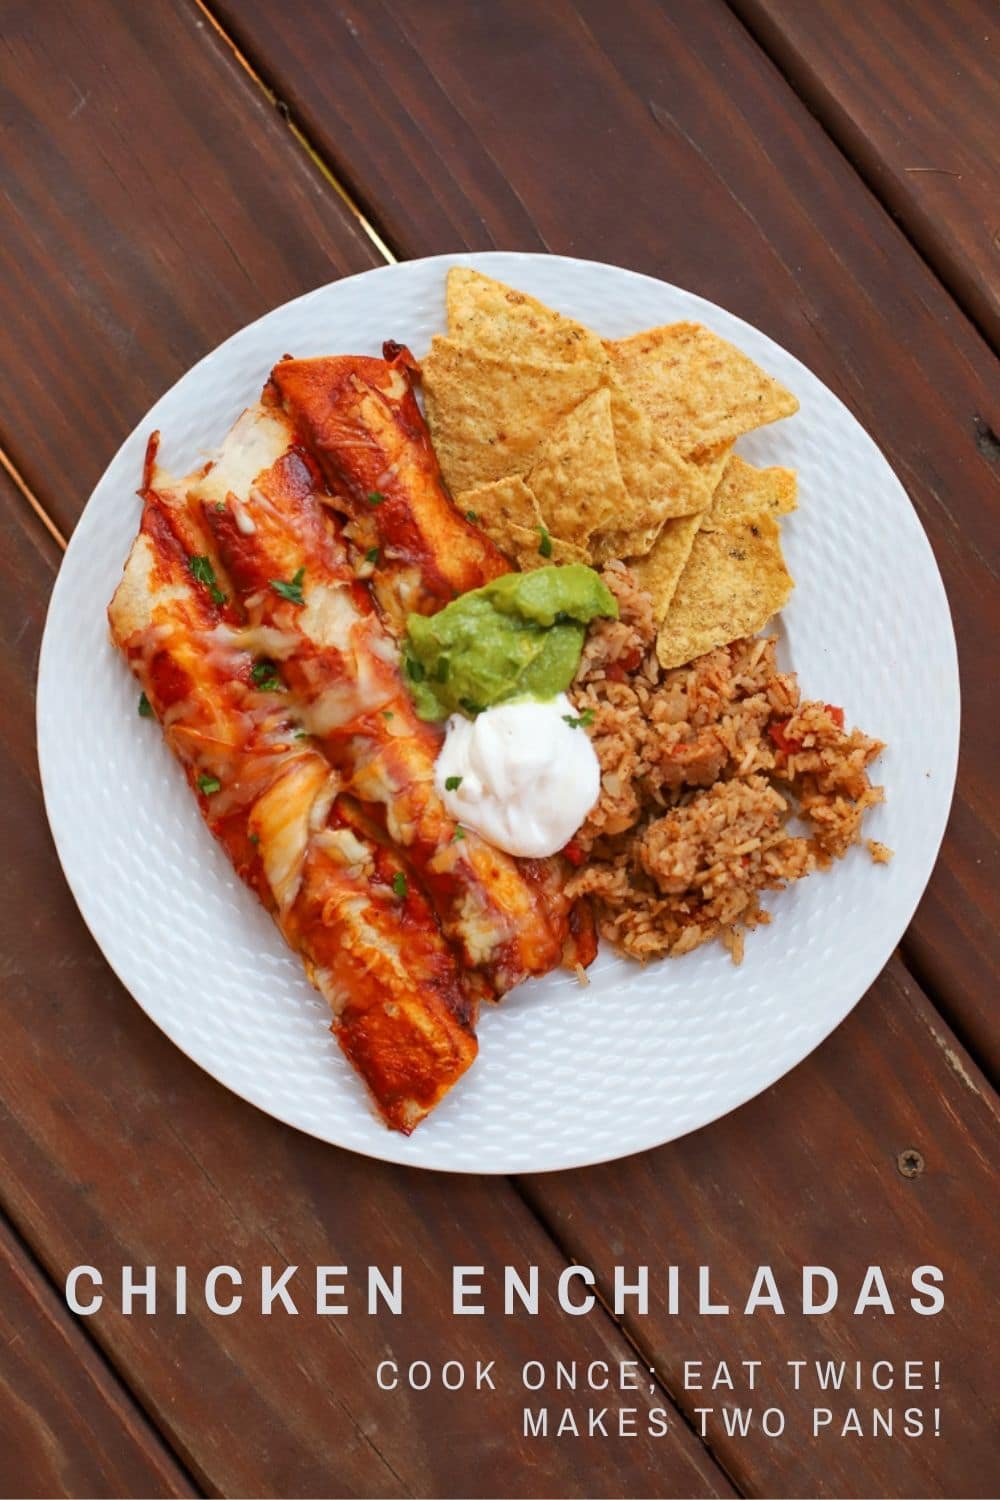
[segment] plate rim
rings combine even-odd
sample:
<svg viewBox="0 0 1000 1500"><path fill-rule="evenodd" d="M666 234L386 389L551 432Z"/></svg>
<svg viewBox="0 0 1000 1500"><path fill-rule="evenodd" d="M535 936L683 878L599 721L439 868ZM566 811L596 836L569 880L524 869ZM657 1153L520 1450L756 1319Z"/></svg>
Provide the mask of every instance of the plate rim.
<svg viewBox="0 0 1000 1500"><path fill-rule="evenodd" d="M495 250L456 251L378 266L330 281L275 306L239 327L202 356L163 391L117 447L93 487L73 529L48 600L37 668L35 719L37 756L46 815L62 873L87 929L122 988L173 1046L223 1088L278 1122L333 1147L410 1169L476 1176L533 1175L600 1165L645 1153L700 1130L744 1106L797 1068L847 1019L884 970L911 922L938 862L955 795L961 732L961 688L957 644L950 604L934 551L908 490L876 440L836 392L800 359L766 331L723 306L662 278L608 262L539 252ZM947 662L948 690L955 697L946 756L947 794L940 803L940 821L925 877L913 897L903 925L854 1000L815 1037L793 1063L781 1061L734 1102L723 1104L697 1121L621 1151L595 1152L579 1147L543 1164L488 1164L477 1168L453 1165L444 1160L410 1161L391 1148L401 1139L386 1129L376 1143L340 1142L252 1097L240 1083L224 1078L193 1053L172 1027L134 992L96 934L88 911L82 871L71 873L64 862L52 787L54 781L45 746L48 685L55 675L52 621L56 615L60 586L67 573L66 564L91 512L95 495L126 448L155 425L155 414L177 389L258 324L277 313L309 302L330 290L368 278L391 278L419 268L468 264L477 270L502 261L510 278L510 263L558 262L586 269L599 268L682 295L709 323L713 312L719 312L757 340L763 338L805 371L867 439L904 494L927 555L943 609L941 624L947 629L938 644Z"/></svg>

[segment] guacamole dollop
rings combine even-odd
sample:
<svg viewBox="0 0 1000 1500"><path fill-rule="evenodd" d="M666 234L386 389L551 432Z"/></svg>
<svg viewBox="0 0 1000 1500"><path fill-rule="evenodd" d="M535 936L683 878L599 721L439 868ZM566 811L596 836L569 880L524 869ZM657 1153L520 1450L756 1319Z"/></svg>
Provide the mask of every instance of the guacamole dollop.
<svg viewBox="0 0 1000 1500"><path fill-rule="evenodd" d="M438 721L457 711L472 717L493 704L517 698L550 700L569 686L577 669L588 624L597 617L618 618L617 602L595 571L579 563L506 574L459 597L434 616L408 615L404 667L419 718Z"/></svg>

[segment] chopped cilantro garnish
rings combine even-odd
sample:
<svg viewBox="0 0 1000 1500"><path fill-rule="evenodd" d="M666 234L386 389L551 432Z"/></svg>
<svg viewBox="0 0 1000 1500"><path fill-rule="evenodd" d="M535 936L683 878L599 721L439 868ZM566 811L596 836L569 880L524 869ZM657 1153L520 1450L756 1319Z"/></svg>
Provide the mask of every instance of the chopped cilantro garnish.
<svg viewBox="0 0 1000 1500"><path fill-rule="evenodd" d="M199 775L197 783L200 791L207 796L213 795L221 790L221 782L217 777L203 773Z"/></svg>
<svg viewBox="0 0 1000 1500"><path fill-rule="evenodd" d="M462 783L463 779L462 775L453 775L446 778L445 783L446 790L450 791L457 790Z"/></svg>
<svg viewBox="0 0 1000 1500"><path fill-rule="evenodd" d="M394 712L391 710L383 710L382 712L383 716L387 721L392 719L394 716Z"/></svg>
<svg viewBox="0 0 1000 1500"><path fill-rule="evenodd" d="M461 825L456 825L456 826L452 841L457 842L463 840L465 837L465 832Z"/></svg>
<svg viewBox="0 0 1000 1500"><path fill-rule="evenodd" d="M377 546L369 549L365 554L366 561L372 564L377 564L379 560L380 550Z"/></svg>
<svg viewBox="0 0 1000 1500"><path fill-rule="evenodd" d="M544 525L540 525L538 529L540 538L538 548L538 552L542 557L551 558L553 549L551 537L549 532Z"/></svg>
<svg viewBox="0 0 1000 1500"><path fill-rule="evenodd" d="M269 580L270 586L279 596L296 605L304 605L302 586L305 575L305 568L301 567L297 571L290 582L273 579Z"/></svg>
<svg viewBox="0 0 1000 1500"><path fill-rule="evenodd" d="M406 673L412 681L417 682L423 681L425 677L425 668L423 662L414 656L407 655L405 662Z"/></svg>
<svg viewBox="0 0 1000 1500"><path fill-rule="evenodd" d="M251 680L260 692L276 692L284 690L284 685L274 663L267 660L261 660L255 664L251 670Z"/></svg>
<svg viewBox="0 0 1000 1500"><path fill-rule="evenodd" d="M138 713L140 717L147 718L153 717L153 710L147 696L143 690L140 695L138 702Z"/></svg>
<svg viewBox="0 0 1000 1500"><path fill-rule="evenodd" d="M294 740L300 740L312 737L311 736L309 731L303 728L299 728L294 731L293 736Z"/></svg>
<svg viewBox="0 0 1000 1500"><path fill-rule="evenodd" d="M465 512L466 519L473 523L478 522L478 515L476 511L470 509Z"/></svg>
<svg viewBox="0 0 1000 1500"><path fill-rule="evenodd" d="M214 510L218 513L225 513L226 509L225 503L221 501L217 501L214 505Z"/></svg>
<svg viewBox="0 0 1000 1500"><path fill-rule="evenodd" d="M377 491L373 491L368 493L367 497L368 503L374 506L380 505L386 498L383 493Z"/></svg>
<svg viewBox="0 0 1000 1500"><path fill-rule="evenodd" d="M583 726L588 726L593 723L594 717L594 710L588 707L580 716L563 715L563 720L572 728L577 728Z"/></svg>
<svg viewBox="0 0 1000 1500"><path fill-rule="evenodd" d="M226 603L226 596L218 586L211 561L207 555L191 555L188 560L189 569L195 580L206 585L213 602L220 606Z"/></svg>
<svg viewBox="0 0 1000 1500"><path fill-rule="evenodd" d="M442 655L439 659L434 675L436 681L443 683L448 680L450 665L448 659Z"/></svg>
<svg viewBox="0 0 1000 1500"><path fill-rule="evenodd" d="M482 706L467 698L460 698L459 705L469 717L477 717L483 710Z"/></svg>
<svg viewBox="0 0 1000 1500"><path fill-rule="evenodd" d="M406 897L408 889L408 884L406 876L402 871L398 871L393 875L392 888L396 896L401 900Z"/></svg>

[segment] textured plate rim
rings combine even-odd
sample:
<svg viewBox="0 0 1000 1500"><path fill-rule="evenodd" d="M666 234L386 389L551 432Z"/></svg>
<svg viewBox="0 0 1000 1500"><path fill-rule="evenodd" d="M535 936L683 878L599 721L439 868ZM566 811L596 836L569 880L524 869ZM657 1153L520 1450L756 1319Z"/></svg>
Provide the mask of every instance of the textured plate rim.
<svg viewBox="0 0 1000 1500"><path fill-rule="evenodd" d="M960 728L960 689L957 649L949 604L934 554L913 503L891 465L865 427L840 398L796 356L761 329L722 306L665 280L605 262L530 252L487 251L449 253L381 266L327 283L273 308L234 332L189 368L162 394L121 443L95 485L73 531L50 596L39 659L36 702L37 750L45 808L60 864L84 923L116 978L154 1024L186 1057L233 1094L280 1122L324 1142L374 1159L424 1170L492 1176L569 1170L635 1156L701 1129L751 1101L804 1061L848 1016L883 971L918 906L936 864L949 819L957 772ZM49 753L46 749L46 709L50 683L56 679L50 623L58 614L60 585L68 573L66 564L80 535L86 537L93 499L125 448L156 424L156 414L181 386L207 369L230 345L276 313L306 304L335 287L375 278L390 279L413 269L463 264L485 269L498 260L509 278L511 263L559 262L574 267L606 271L680 295L709 322L715 312L756 341L763 339L814 381L871 446L911 506L913 524L926 551L943 610L939 624L948 634L938 644L947 661L948 687L956 705L942 766L948 789L937 805L937 825L921 883L916 888L903 925L882 943L859 990L814 1036L793 1061L780 1060L775 1068L761 1068L751 1084L734 1097L680 1129L664 1134L659 1126L637 1144L630 1140L622 1151L563 1150L559 1157L538 1163L519 1160L475 1168L455 1165L443 1160L406 1160L399 1155L399 1140L419 1141L419 1136L401 1139L388 1130L381 1144L344 1142L285 1115L217 1072L191 1050L162 1015L155 1013L127 982L96 931L80 872L69 870L63 858L59 819L54 803Z"/></svg>

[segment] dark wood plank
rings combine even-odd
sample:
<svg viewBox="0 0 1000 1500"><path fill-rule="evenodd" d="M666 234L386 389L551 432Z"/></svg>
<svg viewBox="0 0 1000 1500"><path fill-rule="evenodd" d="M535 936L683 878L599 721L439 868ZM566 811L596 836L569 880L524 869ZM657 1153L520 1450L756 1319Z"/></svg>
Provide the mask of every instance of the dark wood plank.
<svg viewBox="0 0 1000 1500"><path fill-rule="evenodd" d="M930 0L910 0L904 7L889 0L869 0L863 7L840 0L813 0L808 4L790 4L777 0L730 0L733 8L813 110L960 302L995 343L1000 346L1000 289L997 274L1000 227L996 207L1000 191L997 144L1000 133L1000 41L996 7L987 0L953 0L946 6Z"/></svg>
<svg viewBox="0 0 1000 1500"><path fill-rule="evenodd" d="M624 1321L686 1409L723 1406L783 1406L789 1425L780 1439L715 1440L713 1447L745 1493L771 1495L989 1496L995 1492L998 1406L990 1343L982 1322L995 1297L998 1244L993 1160L1000 1101L897 960L869 995L818 1053L744 1109L686 1140L606 1167L526 1180L524 1190L571 1256L607 1272L616 1262L651 1265L650 1316ZM857 1395L850 1377L840 1398L793 1387L787 1359L892 1360L898 1373L905 1360L941 1361L941 1390L876 1395L867 1382ZM701 1359L710 1373L720 1360L760 1359L775 1376L758 1395L680 1391L683 1359ZM796 1300L802 1265L829 1266L840 1279L841 1303L826 1317L802 1315ZM916 1265L936 1265L944 1271L945 1308L939 1316L918 1316L908 1306L910 1272ZM785 1315L739 1316L759 1265L770 1265L787 1308ZM882 1266L897 1311L891 1316L852 1313L868 1265ZM940 1435L908 1440L899 1433L899 1414L907 1406L940 1409ZM734 1307L732 1317L692 1315L699 1265L710 1265L715 1298ZM871 1407L896 1407L894 1440L871 1437ZM664 1263L681 1267L681 1314L666 1311ZM838 1423L809 1440L812 1406L840 1408ZM840 1436L839 1422L848 1406L858 1406L866 1436Z"/></svg>
<svg viewBox="0 0 1000 1500"><path fill-rule="evenodd" d="M964 1024L984 1050L991 1044L990 919L976 910L988 887L975 862L992 852L984 820L990 788L985 699L988 676L982 646L992 449L972 420L986 409L993 368L983 347L878 205L722 6L488 7L372 5L313 11L294 29L251 1L221 11L306 127L358 190L397 250L410 254L493 244L595 255L666 276L726 304L772 331L832 383L886 447L930 529L958 610L974 734L941 895L940 876L915 926ZM925 1352L952 1367L965 1361L987 1294L986 1146L995 1103L925 1001L897 967L816 1057L757 1104L692 1139L630 1163L525 1185L572 1255L605 1267L617 1260L717 1264L730 1294L759 1261L790 1266L834 1260L843 1274L880 1259L895 1273L911 1258L940 1259L951 1283L945 1323L899 1315L888 1327L843 1316L754 1325L745 1343L779 1358ZM948 1393L947 1438L905 1450L878 1441L721 1443L716 1450L741 1485L763 1493L983 1493L990 1480L979 1393L988 1375L973 1364ZM629 1325L677 1392L683 1353L732 1357L733 1337L708 1320L666 1318L661 1301L657 1317ZM931 1166L915 1181L900 1176L897 1159L915 1144ZM615 192L607 191L609 153L613 153Z"/></svg>
<svg viewBox="0 0 1000 1500"><path fill-rule="evenodd" d="M196 1494L177 1464L73 1320L7 1225L0 1219L0 1430L0 1495L14 1497L66 1495L113 1496L123 1495L172 1496Z"/></svg>
<svg viewBox="0 0 1000 1500"><path fill-rule="evenodd" d="M419 1178L347 1159L281 1129L221 1093L180 1059L123 997L82 932L39 829L37 801L29 779L10 841L14 866L27 890L45 889L48 900L9 936L18 978L11 984L9 1053L0 1064L17 1218L33 1242L44 1246L53 1276L83 1258L169 1264L188 1255L192 1241L206 1245L206 1264L238 1257L242 1263L395 1260L422 1267L417 1299L393 1340L402 1356L470 1352L476 1344L468 1330L442 1318L446 1267L454 1260L540 1260L548 1276L560 1264L503 1186ZM698 1468L681 1431L667 1449L635 1455L634 1446L548 1450L556 1445L519 1446L510 1402L477 1403L373 1402L364 1382L385 1333L352 1316L332 1333L297 1320L292 1335L272 1320L266 1343L241 1320L170 1319L148 1323L107 1314L91 1325L143 1398L169 1415L169 1434L200 1477L222 1489L259 1491L279 1474L291 1490L325 1492L365 1486L397 1491L407 1484L421 1492L464 1493L474 1484L528 1493L708 1491L720 1482L714 1472ZM731 1276L741 1264L719 1233L750 1182L766 1181L771 1196L764 1211L756 1201L747 1210L752 1244L768 1243L763 1259L775 1258L774 1224L796 1223L803 1211L798 1195L810 1193L811 1235L828 1249L832 1225L854 1224L852 1263L863 1253L852 1200L873 1158L857 1153L857 1124L850 1108L827 1119L827 1096L854 1088L858 1050L896 1044L896 1037L868 1030L867 1007L851 1023L866 1028L848 1050L848 1063L822 1085L822 1109L811 1094L798 1102L816 1113L817 1123L800 1143L788 1132L788 1108L768 1122L769 1135L743 1129L730 1137L729 1176L706 1154L669 1177L670 1199L660 1177L651 1186L616 1169L593 1174L601 1192L576 1185L576 1208L532 1199L552 1219L563 1239L587 1217L589 1257L605 1265L620 1233L619 1258L660 1260L691 1209L706 1259L722 1259ZM593 56L596 76L563 127L549 91L547 120L507 121L509 129L542 157L541 172L553 168L562 137L566 166L577 158L568 147L572 136L600 135L590 105L631 99L631 92L579 27L551 40L540 61L553 69L565 54L586 80ZM525 1350L586 1356L587 1346L612 1347L603 1324L569 1325L550 1315L531 1327L488 1320L490 1343L502 1337L512 1359ZM891 1086L902 1098L919 1100L932 1087L966 1126L936 1043L924 1035L898 1051ZM634 134L647 170L659 163L658 184L683 177L693 190L709 178L697 152L672 176L648 142L661 132L641 95L621 111L605 108L604 131ZM530 17L521 16L508 49L504 35L477 58L489 110L500 119L494 54L511 87L521 71L537 84L531 50L522 46ZM640 247L612 254L586 242L585 223L571 211L582 184L578 177L564 188L548 231L557 247L640 262ZM733 249L716 244L713 237L728 226L752 233L760 169L748 172L751 200L709 210L712 243L701 245L721 283ZM601 232L610 242L636 184L624 178L613 206L605 206L606 155L597 154L591 184ZM638 228L648 236L646 268L664 272L662 242L675 225L664 221L661 195L637 205ZM980 1189L981 1180L968 1158L982 1143L975 1129L948 1135L949 1172ZM906 1200L894 1200L889 1248L898 1256L920 1241L921 1217L909 1218ZM693 46L685 64L687 105L705 95L712 69ZM807 1169L834 1142L853 1166L817 1187ZM497 170L478 146L487 174L481 206L488 210L491 184L505 214L514 195L495 180L518 163ZM962 1301L947 1347L957 1358L979 1323ZM646 1239L631 1232L633 1209L621 1196L637 1189L645 1193ZM880 1469L881 1458L862 1452L851 1476L854 1490ZM765 288L767 267L742 267L741 298ZM847 370L852 390L866 391L864 348L849 346L855 362ZM813 297L837 300L814 266L819 253L814 245L808 254ZM797 242L784 204L784 243L768 252L779 266ZM673 1371L688 1323L672 1328L664 1371ZM533 185L512 173L517 194L556 191L541 175ZM8 592L12 631L27 608L11 582ZM9 732L18 777L27 777L24 743L18 748L15 725ZM745 1472L765 1472L767 1455L735 1455ZM462 94L446 59L433 58L449 92ZM432 34L450 10L427 6L421 17ZM839 1348L837 1324L817 1334L823 1353ZM374 1469L373 1445L403 1479L397 1484L387 1468ZM358 7L346 16L359 33L366 24L367 8ZM865 305L863 277L848 301L855 312ZM463 8L473 34L487 12ZM382 75L379 108L385 110L393 79ZM773 1455L774 1488L791 1491ZM699 1146L712 1131L653 1157ZM30 718L23 695L11 698L17 717ZM869 1218L883 1199L873 1192L864 1200ZM767 302L761 320L782 336ZM348 1409L334 1405L321 1381L340 1394ZM532 102L512 92L510 114ZM737 1130L749 1111L717 1128ZM813 337L805 320L797 336L804 345ZM934 1463L957 1457L946 1443ZM724 123L732 130L740 115L734 105ZM697 261L697 245L687 243L681 254ZM922 500L926 510L936 504L932 487ZM452 9L454 42L463 29ZM701 150L725 152L714 138ZM471 129L458 117L458 141ZM814 1471L805 1484L810 1492L821 1477ZM108 1077L107 1058L122 1062ZM442 106L433 117L456 120ZM925 1463L914 1488L928 1479ZM624 27L633 17L616 9ZM700 290L697 279L674 275ZM743 73L738 56L730 72Z"/></svg>
<svg viewBox="0 0 1000 1500"><path fill-rule="evenodd" d="M263 1317L249 1306L233 1317L212 1317L195 1294L184 1316L162 1301L155 1317L122 1314L116 1294L87 1327L197 1480L210 1492L234 1495L598 1495L637 1494L732 1495L732 1486L680 1420L668 1446L649 1436L626 1442L542 1443L521 1435L521 1394L513 1378L524 1361L568 1348L577 1359L629 1359L632 1349L605 1314L567 1329L549 1291L538 1319L451 1318L451 1266L483 1264L494 1279L504 1264L538 1265L550 1290L565 1261L508 1182L408 1172L340 1152L276 1123L211 1081L164 1038L117 983L83 925L63 880L45 823L35 761L32 701L35 662L56 553L21 499L0 490L0 686L4 701L0 745L7 804L0 888L0 951L4 953L3 1046L0 1050L0 1145L5 1204L19 1232L60 1286L73 1265L94 1264L114 1283L123 1265L160 1267L164 1297L175 1265L188 1265L192 1287L214 1265L235 1264L249 1276L262 1266L351 1267L351 1315L316 1317L307 1291L295 1293L301 1314ZM496 1393L382 1392L375 1388L375 1365L388 1356L403 1362L496 1359L503 1378ZM399 1318L366 1316L358 1294L368 1264L404 1266L405 1310ZM635 1404L644 1409L664 1399L643 1390Z"/></svg>
<svg viewBox="0 0 1000 1500"><path fill-rule="evenodd" d="M18 466L64 531L69 532L91 488L121 440L157 396L217 342L278 303L324 282L381 262L368 238L198 11L185 0L138 6L125 0L4 1L0 64L3 129L0 133L0 213L4 250L0 279L0 308L5 334L0 365L5 392L2 439Z"/></svg>
<svg viewBox="0 0 1000 1500"><path fill-rule="evenodd" d="M880 443L911 495L932 542L952 601L962 663L965 731L958 797L941 860L906 942L907 957L980 1059L1000 1065L1000 1034L994 1005L997 843L993 789L991 633L997 618L994 578L1000 419L993 357L906 238L723 2L581 0L540 6L521 0L472 5L446 0L418 11L399 0L304 8L292 26L265 0L213 0L214 8L403 255L411 256L463 247L545 249L626 264L690 288L764 327L806 362L841 396Z"/></svg>

